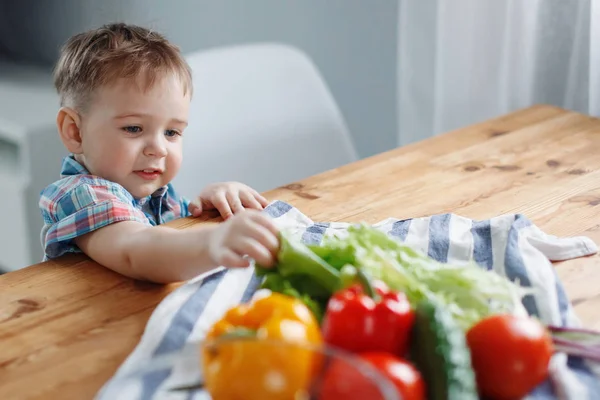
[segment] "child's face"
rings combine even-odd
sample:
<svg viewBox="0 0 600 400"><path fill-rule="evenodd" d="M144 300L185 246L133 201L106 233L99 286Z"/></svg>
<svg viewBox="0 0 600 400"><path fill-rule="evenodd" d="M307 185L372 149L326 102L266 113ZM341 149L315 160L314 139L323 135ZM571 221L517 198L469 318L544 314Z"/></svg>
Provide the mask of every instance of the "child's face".
<svg viewBox="0 0 600 400"><path fill-rule="evenodd" d="M187 125L190 99L189 94L184 95L183 86L175 76L166 75L145 92L127 80L120 80L116 84L98 89L95 93L87 112L82 117L80 128L83 154L79 156L90 173L120 184L136 198L141 198L149 195L172 180L180 168L182 157L182 134Z"/></svg>

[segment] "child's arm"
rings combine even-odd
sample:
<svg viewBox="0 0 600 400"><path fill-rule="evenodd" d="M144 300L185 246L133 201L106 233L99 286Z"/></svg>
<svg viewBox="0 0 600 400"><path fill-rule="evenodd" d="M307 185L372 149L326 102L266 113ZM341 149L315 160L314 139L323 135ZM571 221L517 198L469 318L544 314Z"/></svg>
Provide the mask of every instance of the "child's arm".
<svg viewBox="0 0 600 400"><path fill-rule="evenodd" d="M268 216L249 210L233 217L221 224L200 226L179 230L163 226L151 227L137 222L127 221L112 224L84 235L75 239L76 245L90 257L99 263L115 271L133 278L165 283L190 279L217 266L236 267L248 266L247 256L266 266L271 265L278 247L277 229Z"/></svg>

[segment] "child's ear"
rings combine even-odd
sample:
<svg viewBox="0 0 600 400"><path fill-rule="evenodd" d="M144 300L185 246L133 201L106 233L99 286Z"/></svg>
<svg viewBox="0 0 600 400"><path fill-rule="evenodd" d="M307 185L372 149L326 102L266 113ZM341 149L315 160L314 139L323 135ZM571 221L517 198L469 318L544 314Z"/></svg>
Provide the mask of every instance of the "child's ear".
<svg viewBox="0 0 600 400"><path fill-rule="evenodd" d="M82 154L82 142L80 128L80 118L78 113L74 109L67 107L61 107L58 112L56 122L60 137L68 151L74 154Z"/></svg>

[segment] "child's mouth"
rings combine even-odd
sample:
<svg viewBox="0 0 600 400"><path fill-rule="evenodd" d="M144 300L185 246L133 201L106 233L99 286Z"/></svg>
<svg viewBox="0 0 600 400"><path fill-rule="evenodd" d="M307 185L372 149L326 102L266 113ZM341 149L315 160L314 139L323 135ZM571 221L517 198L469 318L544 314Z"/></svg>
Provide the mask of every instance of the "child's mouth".
<svg viewBox="0 0 600 400"><path fill-rule="evenodd" d="M158 178L161 174L161 171L157 170L147 169L146 170L142 170L134 171L137 175L146 180L154 180Z"/></svg>

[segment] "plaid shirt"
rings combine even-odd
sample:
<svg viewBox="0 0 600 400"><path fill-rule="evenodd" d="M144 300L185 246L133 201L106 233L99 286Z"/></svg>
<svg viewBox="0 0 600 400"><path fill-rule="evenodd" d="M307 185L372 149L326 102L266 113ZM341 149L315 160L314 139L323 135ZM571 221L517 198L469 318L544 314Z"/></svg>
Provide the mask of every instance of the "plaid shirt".
<svg viewBox="0 0 600 400"><path fill-rule="evenodd" d="M63 160L61 179L51 184L42 191L39 203L44 222L41 238L45 254L44 260L58 257L69 252L82 252L74 243L73 239L113 223L121 221L135 221L152 227L172 220L190 215L188 211L189 201L183 197L177 196L171 184L166 185L147 197L136 199L119 184L91 175L71 154Z"/></svg>

